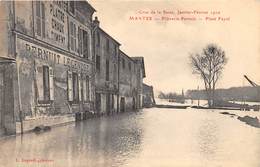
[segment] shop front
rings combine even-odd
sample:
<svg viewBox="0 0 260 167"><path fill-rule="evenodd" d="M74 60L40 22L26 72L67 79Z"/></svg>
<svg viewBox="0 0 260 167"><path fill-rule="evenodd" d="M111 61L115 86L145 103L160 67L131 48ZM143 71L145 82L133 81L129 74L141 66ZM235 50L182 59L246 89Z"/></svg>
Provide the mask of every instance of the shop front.
<svg viewBox="0 0 260 167"><path fill-rule="evenodd" d="M19 134L22 130L25 131L30 130L37 126L52 126L75 121L75 116L80 113L91 112L93 111L93 105L92 101L93 97L92 90L93 89L91 73L92 73L91 64L82 58L69 53L65 51L62 51L49 45L23 39L17 38L17 56L16 60L18 68L18 81L20 96L20 109L22 113L18 115L19 111L16 112L16 130ZM23 129L20 128L22 125Z"/></svg>

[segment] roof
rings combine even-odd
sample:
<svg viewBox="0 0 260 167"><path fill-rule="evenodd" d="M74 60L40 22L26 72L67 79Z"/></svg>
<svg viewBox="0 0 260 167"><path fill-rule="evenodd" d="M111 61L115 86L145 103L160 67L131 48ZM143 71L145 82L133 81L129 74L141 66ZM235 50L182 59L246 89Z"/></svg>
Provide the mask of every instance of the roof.
<svg viewBox="0 0 260 167"><path fill-rule="evenodd" d="M115 39L106 32L100 27L98 27L99 30L111 39L115 42L120 46L121 44Z"/></svg>
<svg viewBox="0 0 260 167"><path fill-rule="evenodd" d="M129 59L134 62L136 62L124 52L120 49L119 50L120 54L121 53Z"/></svg>

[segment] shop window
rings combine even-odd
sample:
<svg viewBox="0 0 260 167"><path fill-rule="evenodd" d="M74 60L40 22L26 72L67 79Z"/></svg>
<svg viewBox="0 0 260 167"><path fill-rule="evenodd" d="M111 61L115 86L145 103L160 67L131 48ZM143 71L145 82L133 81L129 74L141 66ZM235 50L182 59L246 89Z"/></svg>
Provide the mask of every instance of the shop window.
<svg viewBox="0 0 260 167"><path fill-rule="evenodd" d="M37 36L43 37L44 39L45 35L45 9L44 2L38 1L36 1L36 32Z"/></svg>
<svg viewBox="0 0 260 167"><path fill-rule="evenodd" d="M76 50L76 27L75 22L74 24L71 20L70 22L70 27L69 25L70 32L69 37L70 35L70 50L76 52L77 48Z"/></svg>
<svg viewBox="0 0 260 167"><path fill-rule="evenodd" d="M109 60L106 60L106 81L109 81Z"/></svg>
<svg viewBox="0 0 260 167"><path fill-rule="evenodd" d="M100 56L98 55L96 55L96 69L99 73L100 71Z"/></svg>

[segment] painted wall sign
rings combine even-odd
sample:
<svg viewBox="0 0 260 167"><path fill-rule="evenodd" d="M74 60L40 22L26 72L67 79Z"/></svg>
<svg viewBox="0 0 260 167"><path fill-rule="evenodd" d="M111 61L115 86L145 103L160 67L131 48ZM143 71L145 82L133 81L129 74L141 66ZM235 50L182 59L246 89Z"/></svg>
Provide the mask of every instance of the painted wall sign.
<svg viewBox="0 0 260 167"><path fill-rule="evenodd" d="M48 61L51 63L57 64L61 64L67 66L71 67L70 68L78 70L84 72L90 72L91 69L90 64L85 63L75 59L68 56L63 55L46 48L38 46L32 43L17 38L17 40L18 52L22 50L27 50L25 51L32 53L27 56L32 55L35 57L35 58L43 60Z"/></svg>

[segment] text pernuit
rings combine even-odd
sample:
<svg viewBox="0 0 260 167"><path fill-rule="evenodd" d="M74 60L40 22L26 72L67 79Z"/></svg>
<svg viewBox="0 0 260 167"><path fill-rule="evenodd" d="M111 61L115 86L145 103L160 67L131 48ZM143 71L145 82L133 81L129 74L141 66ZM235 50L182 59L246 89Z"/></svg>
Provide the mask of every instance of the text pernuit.
<svg viewBox="0 0 260 167"><path fill-rule="evenodd" d="M57 54L45 49L30 45L31 44L26 43L25 46L26 46L26 50L30 52L35 56L40 59L50 61L55 63L56 64L65 64L63 65L68 66L75 69L86 71L88 70L88 65L84 63L78 61L74 59L61 55Z"/></svg>

